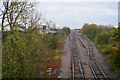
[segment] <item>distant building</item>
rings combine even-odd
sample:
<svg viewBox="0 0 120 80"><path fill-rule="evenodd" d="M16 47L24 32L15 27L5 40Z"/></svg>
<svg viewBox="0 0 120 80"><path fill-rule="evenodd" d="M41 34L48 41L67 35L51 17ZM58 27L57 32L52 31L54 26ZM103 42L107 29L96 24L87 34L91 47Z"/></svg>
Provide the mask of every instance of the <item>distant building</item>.
<svg viewBox="0 0 120 80"><path fill-rule="evenodd" d="M20 24L17 24L15 28L14 26L14 30L18 30L21 31L26 32L26 27Z"/></svg>
<svg viewBox="0 0 120 80"><path fill-rule="evenodd" d="M46 33L47 34L54 33L58 32L54 29L50 28L47 28L49 27L44 24L43 25L42 23L41 28L39 31L40 34L45 34Z"/></svg>
<svg viewBox="0 0 120 80"><path fill-rule="evenodd" d="M17 28L18 30L26 32L26 28L22 26L19 25Z"/></svg>
<svg viewBox="0 0 120 80"><path fill-rule="evenodd" d="M46 26L45 25L41 27L43 27L43 30L46 30Z"/></svg>
<svg viewBox="0 0 120 80"><path fill-rule="evenodd" d="M81 33L81 29L74 29L77 31L80 33Z"/></svg>

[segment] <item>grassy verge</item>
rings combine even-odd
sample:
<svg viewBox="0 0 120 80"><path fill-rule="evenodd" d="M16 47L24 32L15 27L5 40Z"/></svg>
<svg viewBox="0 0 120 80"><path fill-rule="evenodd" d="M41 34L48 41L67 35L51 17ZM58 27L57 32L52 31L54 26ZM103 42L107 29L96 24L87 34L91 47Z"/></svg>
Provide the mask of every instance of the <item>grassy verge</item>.
<svg viewBox="0 0 120 80"><path fill-rule="evenodd" d="M57 54L53 56L52 57L47 59L49 61L45 63L44 64L41 68L42 69L40 69L43 74L42 73L40 77L43 78L58 78L59 72L61 65L61 56L63 52L63 47L65 40L67 36L65 33L65 35L60 33L57 33L56 36L58 39L58 44L59 48L55 50L57 51L55 51ZM51 69L51 73L49 76L49 72L46 71L50 68L53 68Z"/></svg>

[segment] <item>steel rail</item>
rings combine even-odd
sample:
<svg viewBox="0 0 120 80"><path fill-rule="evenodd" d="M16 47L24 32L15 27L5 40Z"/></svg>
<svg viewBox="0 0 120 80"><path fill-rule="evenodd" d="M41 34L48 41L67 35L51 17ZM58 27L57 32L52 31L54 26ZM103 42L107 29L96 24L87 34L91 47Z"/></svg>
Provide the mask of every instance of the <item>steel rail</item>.
<svg viewBox="0 0 120 80"><path fill-rule="evenodd" d="M72 77L74 80L74 59L72 55Z"/></svg>
<svg viewBox="0 0 120 80"><path fill-rule="evenodd" d="M72 77L74 80L75 76L75 63L74 65L75 61L75 57L74 59L75 56L77 61L78 61L79 71L80 73L78 74L80 74L82 79L86 78L84 76L84 74L81 62L80 58L77 51L77 47L75 46L74 45L72 49L74 50L71 50L75 52L72 52ZM74 40L74 44L76 45L76 40Z"/></svg>
<svg viewBox="0 0 120 80"><path fill-rule="evenodd" d="M91 64L90 63L90 62L87 57L88 65L89 65L91 70L93 74L96 79L97 80L98 80L95 72ZM89 50L88 53L89 54ZM88 55L88 56L89 56L90 55Z"/></svg>
<svg viewBox="0 0 120 80"><path fill-rule="evenodd" d="M82 79L86 78L84 76L84 74L81 62L80 58L80 54L79 56L77 49L78 50L76 46L76 52L79 64L79 67L82 78ZM77 39L77 38L76 37L76 39ZM76 44L77 44L77 43L76 42Z"/></svg>
<svg viewBox="0 0 120 80"><path fill-rule="evenodd" d="M98 69L99 69L103 76L103 77L107 79L108 78L98 63L98 61L93 57L91 55L88 49L88 53L89 57L91 57L93 61L96 65ZM86 60L89 62L88 65L89 65L92 72L95 78L98 79L97 74L96 74L94 69L92 65L91 65L88 59ZM78 38L79 40L82 44L84 48L86 48L83 42L83 40L82 42L80 37ZM93 54L93 53L92 52L92 54Z"/></svg>
<svg viewBox="0 0 120 80"><path fill-rule="evenodd" d="M83 69L81 63L80 59L78 57L79 61L78 59L79 63L79 65L82 78L83 80L85 78L84 75Z"/></svg>
<svg viewBox="0 0 120 80"><path fill-rule="evenodd" d="M95 58L91 56L91 57L99 69L105 78L107 78L106 74L104 72L100 66L99 65Z"/></svg>

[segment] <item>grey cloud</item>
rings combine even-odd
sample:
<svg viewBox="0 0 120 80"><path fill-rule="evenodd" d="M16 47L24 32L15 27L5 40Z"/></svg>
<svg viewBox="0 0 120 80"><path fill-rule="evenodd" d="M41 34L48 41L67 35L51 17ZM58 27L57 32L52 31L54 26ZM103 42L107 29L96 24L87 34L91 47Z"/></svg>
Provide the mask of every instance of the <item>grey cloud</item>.
<svg viewBox="0 0 120 80"><path fill-rule="evenodd" d="M57 24L59 25L68 26L71 28L81 28L84 23L97 23L98 25L101 24L106 25L110 25L117 26L118 21L117 16L118 18L118 11L117 7L118 8L117 4L119 3L115 2L82 2L74 3L76 2L72 3L73 2L69 3L70 2L54 3L55 2L51 3L48 2L44 3L39 3L40 7L39 5L38 10L41 9L46 12L45 17L46 15L47 20L51 20Z"/></svg>

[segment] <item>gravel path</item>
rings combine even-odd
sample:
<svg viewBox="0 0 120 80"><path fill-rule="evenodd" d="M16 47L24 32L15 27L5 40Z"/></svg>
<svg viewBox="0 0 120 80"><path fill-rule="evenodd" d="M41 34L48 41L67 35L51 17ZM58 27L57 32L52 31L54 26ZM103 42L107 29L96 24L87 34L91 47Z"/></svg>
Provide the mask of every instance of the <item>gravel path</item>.
<svg viewBox="0 0 120 80"><path fill-rule="evenodd" d="M66 42L64 46L64 53L61 58L62 62L61 65L60 74L60 78L71 78L71 68L70 70L71 66L71 59L70 55L71 55L69 43L69 40L67 36Z"/></svg>

